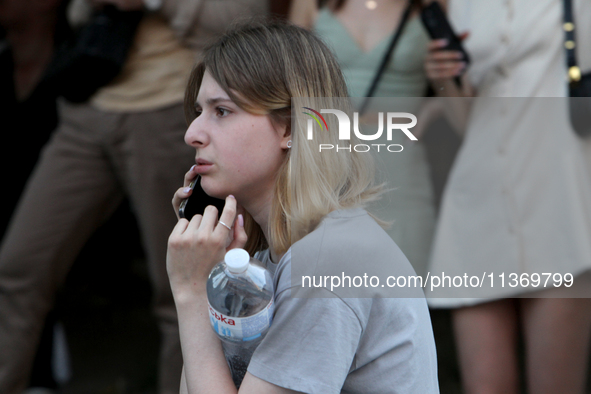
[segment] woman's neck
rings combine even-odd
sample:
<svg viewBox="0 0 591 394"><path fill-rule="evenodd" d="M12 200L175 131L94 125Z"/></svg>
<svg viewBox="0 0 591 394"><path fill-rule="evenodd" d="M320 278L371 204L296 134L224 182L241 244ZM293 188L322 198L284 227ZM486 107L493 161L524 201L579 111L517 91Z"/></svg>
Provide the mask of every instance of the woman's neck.
<svg viewBox="0 0 591 394"><path fill-rule="evenodd" d="M272 203L272 194L264 198L259 198L249 203L248 202L242 207L251 215L254 220L260 227L268 243L270 253L271 261L277 264L283 255L284 254L275 254L270 236L269 227L269 220Z"/></svg>

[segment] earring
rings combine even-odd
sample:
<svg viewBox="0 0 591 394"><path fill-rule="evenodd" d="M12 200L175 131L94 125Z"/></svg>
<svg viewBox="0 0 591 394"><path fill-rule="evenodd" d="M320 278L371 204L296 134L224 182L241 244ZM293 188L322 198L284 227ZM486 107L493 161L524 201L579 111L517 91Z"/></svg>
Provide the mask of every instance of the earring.
<svg viewBox="0 0 591 394"><path fill-rule="evenodd" d="M290 139L287 143L287 148L290 149L291 149L292 145L292 141Z"/></svg>

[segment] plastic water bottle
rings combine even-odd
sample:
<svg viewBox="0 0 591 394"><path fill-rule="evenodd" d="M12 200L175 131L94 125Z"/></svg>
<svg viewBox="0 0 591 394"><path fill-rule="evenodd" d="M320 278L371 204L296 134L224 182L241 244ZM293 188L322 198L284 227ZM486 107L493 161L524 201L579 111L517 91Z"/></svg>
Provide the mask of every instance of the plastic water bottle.
<svg viewBox="0 0 591 394"><path fill-rule="evenodd" d="M233 249L226 253L224 261L217 264L210 273L207 284L207 291L210 321L214 330L222 341L225 356L238 389L246 372L251 356L268 331L272 321L274 307L273 298L273 279L270 273L261 262L249 256L248 252L243 249Z"/></svg>

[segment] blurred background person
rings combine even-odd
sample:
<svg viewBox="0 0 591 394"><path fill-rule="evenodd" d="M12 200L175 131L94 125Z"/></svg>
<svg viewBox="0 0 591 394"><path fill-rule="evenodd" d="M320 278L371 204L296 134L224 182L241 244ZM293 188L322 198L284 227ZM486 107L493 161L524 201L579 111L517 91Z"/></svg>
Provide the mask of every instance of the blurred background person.
<svg viewBox="0 0 591 394"><path fill-rule="evenodd" d="M0 211L0 240L2 239L10 219L27 180L37 161L39 153L58 123L55 92L42 83L44 73L55 53L55 48L61 45L68 37L68 28L65 16L65 1L37 1L3 0L0 3L0 113L2 120L2 130L8 138L2 146L0 157L3 168L12 170L3 172L3 190L2 207ZM31 378L31 385L55 388L56 384L51 368L51 357L53 345L55 314L51 313L47 316L42 337L47 338L37 352Z"/></svg>
<svg viewBox="0 0 591 394"><path fill-rule="evenodd" d="M8 172L4 175L5 189L3 195L3 204L0 214L0 240L4 234L8 222L28 177L36 162L39 152L57 125L56 95L40 83L45 70L50 63L56 47L65 40L67 33L63 0L36 1L0 0L0 113L3 119L2 130L11 137L9 143L2 144L1 160L4 168L12 167L18 170ZM37 116L31 116L32 110Z"/></svg>
<svg viewBox="0 0 591 394"><path fill-rule="evenodd" d="M159 393L178 393L181 361L176 314L165 269L166 241L177 219L168 206L179 180L194 162L193 152L185 146L183 138L186 127L182 105L187 77L202 49L237 17L268 14L268 1L246 0L226 1L172 0L154 1L130 0L94 0L90 2L73 0L68 10L71 24L84 26L96 10L112 4L121 11L144 11L125 62L117 77L81 104L60 100L58 112L59 125L46 146L28 183L0 247L0 393L20 393L26 387L44 319L52 307L55 297L79 251L98 226L108 218L125 197L129 199L140 229L153 287L154 308L162 335L159 377ZM89 80L96 76L88 71Z"/></svg>
<svg viewBox="0 0 591 394"><path fill-rule="evenodd" d="M468 65L458 60L460 53L442 50L447 43L440 40L432 41L425 68L438 96L475 97L469 106L466 133L445 190L434 243L430 270L433 275L473 272L502 273L573 273L575 284L591 267L591 168L591 141L577 136L569 123L566 100L556 99L568 96L562 0L449 0L449 18L457 31L469 33L464 42L472 60L459 88L454 81ZM465 393L519 393L524 382L529 393L583 393L587 376L591 327L591 300L587 298L554 298L552 289L529 293L497 282L484 299L468 289L451 287L428 293L431 308L451 308L463 385ZM579 61L583 70L591 69L591 2L574 0ZM522 334L525 350L525 377L521 382L518 346Z"/></svg>
<svg viewBox="0 0 591 394"><path fill-rule="evenodd" d="M381 97L398 98L402 97L413 98L426 96L428 89L428 83L424 68L424 63L429 39L419 16L423 4L418 0L333 0L325 1L304 0L291 3L290 19L296 24L315 31L335 53L341 65L351 97ZM425 276L435 223L435 199L428 161L425 148L421 142L409 144L406 136L401 133L394 133L391 144L403 144L403 152L379 155L382 167L387 174L388 188L395 188L379 204L377 210L382 218L393 223L387 231L407 257L418 274ZM400 32L383 72L376 82L376 75L388 51L393 38L400 28ZM371 107L366 116L372 130L378 111ZM370 90L375 81L375 89Z"/></svg>

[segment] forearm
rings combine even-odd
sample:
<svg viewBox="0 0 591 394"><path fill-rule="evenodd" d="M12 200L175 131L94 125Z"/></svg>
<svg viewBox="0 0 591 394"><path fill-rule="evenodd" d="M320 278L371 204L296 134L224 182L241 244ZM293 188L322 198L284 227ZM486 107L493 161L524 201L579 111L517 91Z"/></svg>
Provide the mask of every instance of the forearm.
<svg viewBox="0 0 591 394"><path fill-rule="evenodd" d="M180 300L175 298L177 307L179 323L181 344L184 363L184 382L180 382L182 387L186 383L187 394L206 393L237 393L236 389L223 353L221 342L212 329L209 320L207 299L205 294L198 296L184 297Z"/></svg>
<svg viewBox="0 0 591 394"><path fill-rule="evenodd" d="M184 381L182 385L186 384L186 392L191 394L202 393L228 393L235 394L237 391L224 356L220 340L213 331L210 325L206 288L207 279L214 265L223 259L226 252L234 248L243 248L247 238L241 217L236 217L237 206L234 196L228 196L219 221L217 208L210 206L206 208L203 215L194 215L191 220L179 219L169 238L167 254L167 270L178 316L181 346L184 363ZM234 223L233 233L225 226L219 224L223 223ZM181 201L178 190L172 203Z"/></svg>

